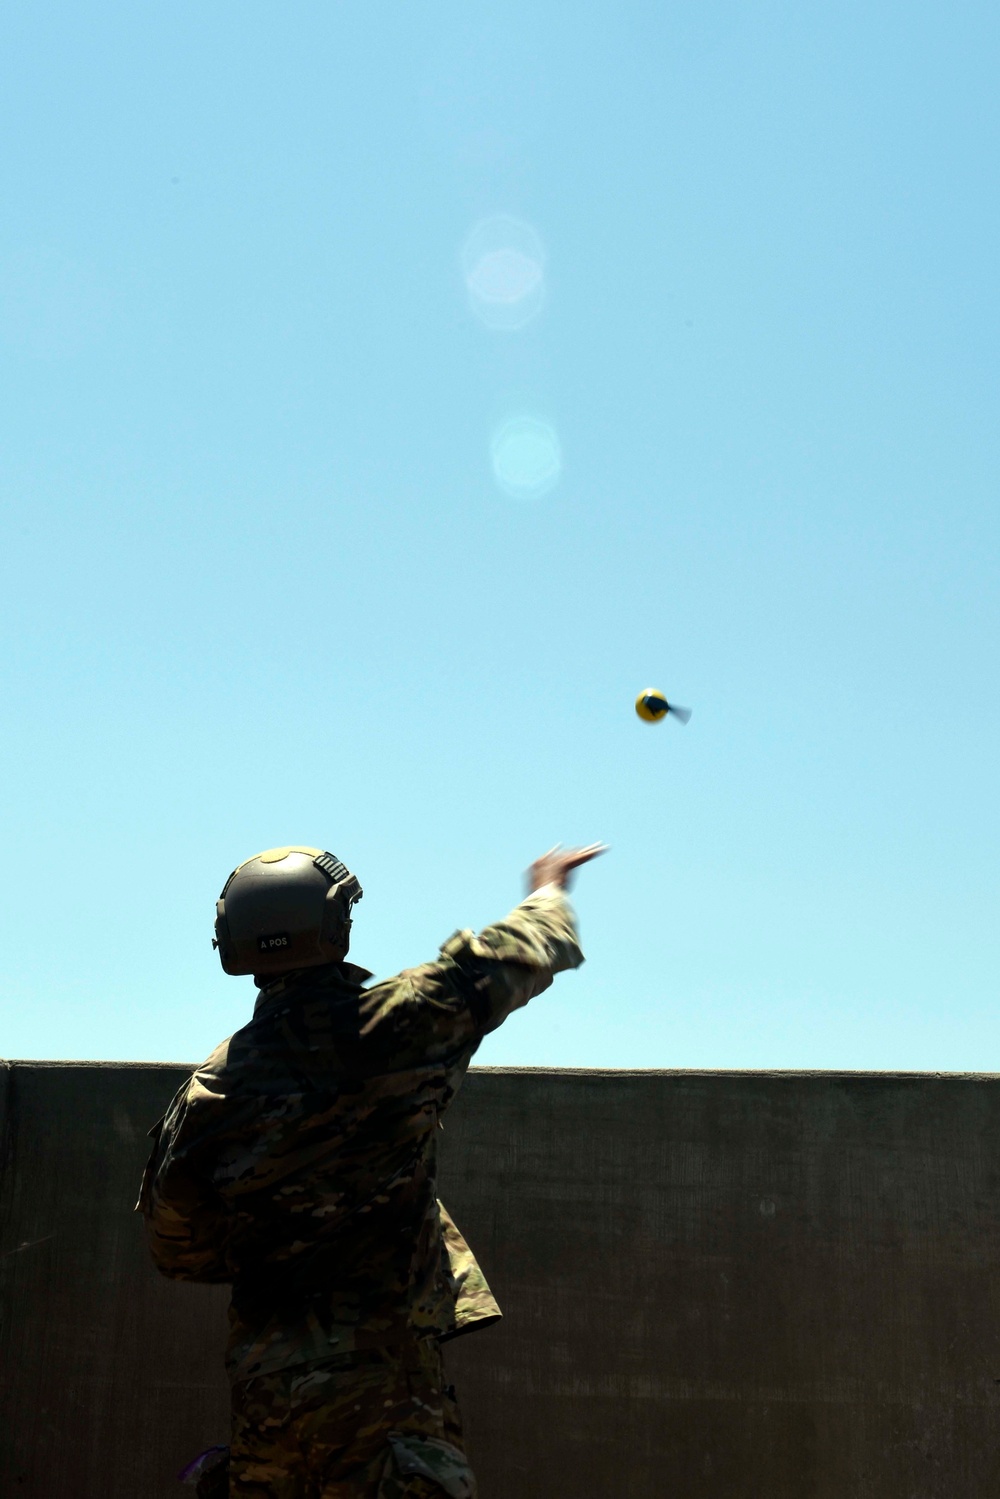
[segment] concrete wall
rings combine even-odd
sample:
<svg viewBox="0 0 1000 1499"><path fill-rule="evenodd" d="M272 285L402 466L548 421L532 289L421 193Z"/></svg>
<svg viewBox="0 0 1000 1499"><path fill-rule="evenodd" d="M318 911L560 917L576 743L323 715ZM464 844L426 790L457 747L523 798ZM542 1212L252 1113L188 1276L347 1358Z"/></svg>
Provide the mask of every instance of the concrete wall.
<svg viewBox="0 0 1000 1499"><path fill-rule="evenodd" d="M507 1314L504 1324L453 1344L451 1355L484 1499L877 1499L995 1499L1000 1481L1000 1080L989 1076L539 1072L475 1070L446 1124L443 1194L479 1255ZM180 1499L172 1477L185 1459L225 1435L226 1392L220 1369L225 1293L160 1281L146 1261L139 1222L130 1214L151 1124L184 1074L181 1067L15 1064L0 1068L3 1166L0 1206L0 1495L37 1499Z"/></svg>

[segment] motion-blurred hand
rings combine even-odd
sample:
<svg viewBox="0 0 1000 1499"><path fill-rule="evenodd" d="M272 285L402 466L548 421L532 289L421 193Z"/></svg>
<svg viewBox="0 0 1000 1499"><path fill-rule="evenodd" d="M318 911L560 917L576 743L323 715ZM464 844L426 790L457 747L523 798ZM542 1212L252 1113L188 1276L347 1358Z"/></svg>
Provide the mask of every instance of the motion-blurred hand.
<svg viewBox="0 0 1000 1499"><path fill-rule="evenodd" d="M557 845L531 865L527 873L529 893L551 883L566 890L570 887L573 871L606 851L606 844L596 843L585 847L563 850Z"/></svg>

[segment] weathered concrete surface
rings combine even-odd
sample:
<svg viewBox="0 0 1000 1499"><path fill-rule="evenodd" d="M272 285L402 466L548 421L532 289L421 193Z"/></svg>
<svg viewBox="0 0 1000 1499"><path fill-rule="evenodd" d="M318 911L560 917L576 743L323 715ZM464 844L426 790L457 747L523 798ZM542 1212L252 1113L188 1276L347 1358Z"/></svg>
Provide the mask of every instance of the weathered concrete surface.
<svg viewBox="0 0 1000 1499"><path fill-rule="evenodd" d="M6 1124L0 1202L0 1384L0 1497L34 1499L179 1499L189 1491L172 1482L182 1463L224 1433L228 1404L217 1352L225 1333L226 1293L216 1288L178 1286L161 1279L147 1262L140 1221L131 1211L147 1150L146 1133L187 1072L183 1067L17 1064L5 1068Z"/></svg>
<svg viewBox="0 0 1000 1499"><path fill-rule="evenodd" d="M451 1363L465 1408L483 1499L994 1499L1000 1482L1000 1078L834 1074L591 1073L474 1071L446 1124L443 1195L475 1246L507 1314L505 1323L453 1345ZM187 1457L225 1434L226 1392L219 1365L225 1294L162 1282L149 1267L132 1206L148 1128L184 1074L179 1067L18 1064L2 1069L3 1172L0 1214L0 1327L4 1417L0 1434L0 1494L35 1499L180 1499L172 1476Z"/></svg>

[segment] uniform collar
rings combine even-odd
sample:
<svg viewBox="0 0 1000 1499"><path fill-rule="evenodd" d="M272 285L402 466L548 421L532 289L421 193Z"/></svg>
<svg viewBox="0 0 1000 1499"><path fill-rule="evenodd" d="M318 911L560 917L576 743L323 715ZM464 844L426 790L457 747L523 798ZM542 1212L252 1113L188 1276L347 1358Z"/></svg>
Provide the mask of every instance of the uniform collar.
<svg viewBox="0 0 1000 1499"><path fill-rule="evenodd" d="M254 1007L254 1015L273 1000L282 997L290 998L303 988L318 989L331 988L352 993L360 992L364 984L373 977L372 973L357 965L347 962L313 966L294 970L258 987L260 991Z"/></svg>

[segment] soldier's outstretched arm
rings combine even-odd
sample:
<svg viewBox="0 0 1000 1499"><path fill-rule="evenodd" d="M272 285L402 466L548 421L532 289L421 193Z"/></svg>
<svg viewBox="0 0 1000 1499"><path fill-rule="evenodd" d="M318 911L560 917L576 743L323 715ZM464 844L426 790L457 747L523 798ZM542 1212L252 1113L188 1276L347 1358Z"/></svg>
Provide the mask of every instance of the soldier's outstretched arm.
<svg viewBox="0 0 1000 1499"><path fill-rule="evenodd" d="M602 844L594 844L587 847L563 850L556 847L535 861L528 870L528 895L508 916L479 933L459 932L442 949L442 957L455 963L457 986L466 990L466 998L483 1034L496 1029L512 1012L549 987L555 974L578 967L583 961L574 912L567 893L574 871L606 850Z"/></svg>
<svg viewBox="0 0 1000 1499"><path fill-rule="evenodd" d="M554 849L533 863L528 872L529 895L503 919L476 934L470 930L458 931L443 945L436 960L404 972L365 991L361 1012L363 1036L375 1055L382 1046L394 1069L440 1060L449 1066L468 1061L485 1034L497 1028L512 1012L549 987L555 974L583 963L574 913L566 892L574 870L604 851L603 844L576 849Z"/></svg>

